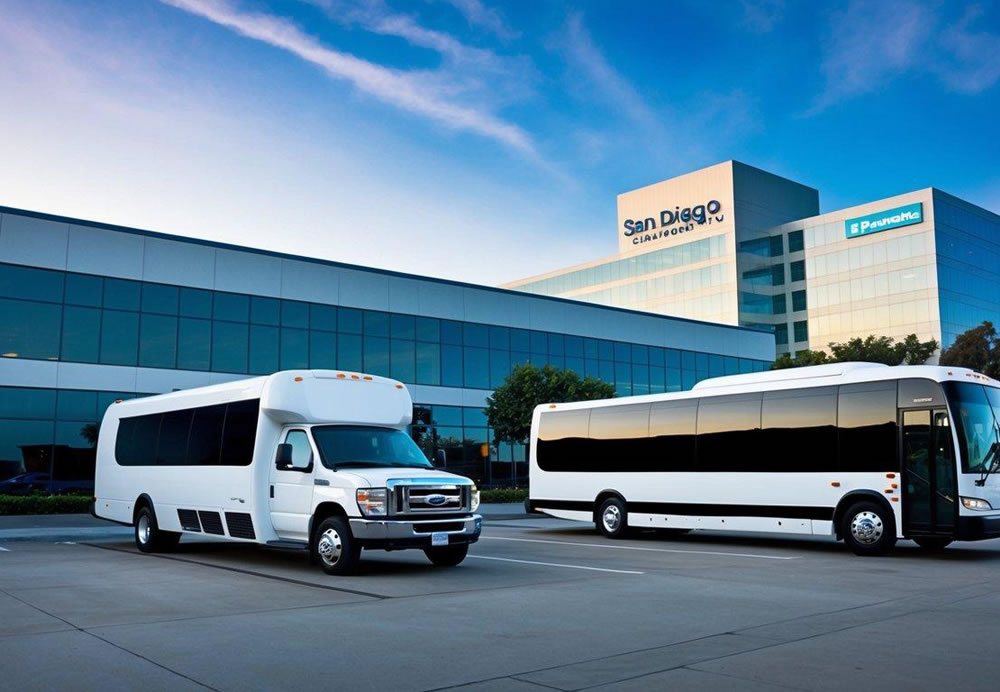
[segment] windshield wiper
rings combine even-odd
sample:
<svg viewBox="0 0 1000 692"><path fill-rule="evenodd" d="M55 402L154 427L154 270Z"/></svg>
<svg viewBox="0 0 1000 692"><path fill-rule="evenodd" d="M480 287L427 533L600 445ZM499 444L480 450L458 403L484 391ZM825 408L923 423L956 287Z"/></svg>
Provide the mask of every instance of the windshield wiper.
<svg viewBox="0 0 1000 692"><path fill-rule="evenodd" d="M991 474L995 472L1000 464L1000 425L994 419L994 427L995 441L991 446L981 463L982 471L981 478L975 481L975 486L980 487L985 486L986 481Z"/></svg>

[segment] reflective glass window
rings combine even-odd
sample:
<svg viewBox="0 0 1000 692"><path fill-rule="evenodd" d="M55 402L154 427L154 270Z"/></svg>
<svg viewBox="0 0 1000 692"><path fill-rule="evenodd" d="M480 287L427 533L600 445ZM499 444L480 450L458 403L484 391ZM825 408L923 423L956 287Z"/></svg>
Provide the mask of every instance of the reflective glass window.
<svg viewBox="0 0 1000 692"><path fill-rule="evenodd" d="M390 375L393 378L406 383L415 383L416 377L415 342L411 340L391 339L391 352Z"/></svg>
<svg viewBox="0 0 1000 692"><path fill-rule="evenodd" d="M186 318L181 317L178 322L178 344L177 367L181 369L204 371L210 369L211 322L206 319Z"/></svg>
<svg viewBox="0 0 1000 692"><path fill-rule="evenodd" d="M155 461L156 465L184 465L186 461L186 454L193 413L193 409L187 409L166 412L162 415L159 432Z"/></svg>
<svg viewBox="0 0 1000 692"><path fill-rule="evenodd" d="M309 330L282 327L280 334L280 366L282 370L293 369L304 369L309 367Z"/></svg>
<svg viewBox="0 0 1000 692"><path fill-rule="evenodd" d="M67 304L101 308L103 292L103 281L101 277L79 274L67 273L65 277L65 300Z"/></svg>
<svg viewBox="0 0 1000 692"><path fill-rule="evenodd" d="M210 318L212 314L213 295L211 291L206 290L182 287L179 293L179 311L181 316L203 318Z"/></svg>
<svg viewBox="0 0 1000 692"><path fill-rule="evenodd" d="M502 384L511 371L510 354L507 350L491 350L489 354L490 364L490 379L489 384L491 388L496 388Z"/></svg>
<svg viewBox="0 0 1000 692"><path fill-rule="evenodd" d="M364 333L366 337L388 337L390 332L389 315L383 312L368 311L364 311Z"/></svg>
<svg viewBox="0 0 1000 692"><path fill-rule="evenodd" d="M791 263L790 268L791 281L800 281L805 279L805 263L802 259Z"/></svg>
<svg viewBox="0 0 1000 692"><path fill-rule="evenodd" d="M337 368L352 371L363 371L362 345L362 337L356 334L342 333L338 333L338 353Z"/></svg>
<svg viewBox="0 0 1000 692"><path fill-rule="evenodd" d="M249 332L249 374L269 374L279 370L279 329L273 326L257 325L251 325Z"/></svg>
<svg viewBox="0 0 1000 692"><path fill-rule="evenodd" d="M242 466L248 465L252 462L259 412L259 400L249 400L227 404L223 437L222 450L220 461L221 465Z"/></svg>
<svg viewBox="0 0 1000 692"><path fill-rule="evenodd" d="M788 390L764 392L762 407L762 453L758 462L762 471L788 472L837 471L837 418L838 394L836 386L797 390ZM808 454L803 454L803 450L809 450Z"/></svg>
<svg viewBox="0 0 1000 692"><path fill-rule="evenodd" d="M0 296L61 303L63 299L64 280L62 272L49 270L30 268L4 264L0 264Z"/></svg>
<svg viewBox="0 0 1000 692"><path fill-rule="evenodd" d="M289 327L305 329L309 328L309 304L304 302L285 300L281 300L281 323L283 327Z"/></svg>
<svg viewBox="0 0 1000 692"><path fill-rule="evenodd" d="M755 393L704 398L700 400L697 421L699 470L704 471L753 471L757 461L760 442L761 408L761 393Z"/></svg>
<svg viewBox="0 0 1000 692"><path fill-rule="evenodd" d="M556 358L563 357L564 353L564 339L562 334L550 334L548 336L548 355Z"/></svg>
<svg viewBox="0 0 1000 692"><path fill-rule="evenodd" d="M280 322L281 303L278 299L254 296L252 296L250 306L250 322L256 324L274 326L278 326Z"/></svg>
<svg viewBox="0 0 1000 692"><path fill-rule="evenodd" d="M442 344L441 349L441 384L444 386L450 386L459 387L463 386L463 352L461 347L449 344Z"/></svg>
<svg viewBox="0 0 1000 692"><path fill-rule="evenodd" d="M57 396L57 402L56 417L61 420L94 421L98 420L97 401L97 391L59 390Z"/></svg>
<svg viewBox="0 0 1000 692"><path fill-rule="evenodd" d="M244 373L248 371L248 325L230 322L214 321L212 332L212 370L221 372Z"/></svg>
<svg viewBox="0 0 1000 692"><path fill-rule="evenodd" d="M796 342L801 342L808 341L808 334L807 321L803 320L804 321L797 321L793 323L794 331L794 337Z"/></svg>
<svg viewBox="0 0 1000 692"><path fill-rule="evenodd" d="M218 465L220 458L223 432L226 416L226 403L212 406L200 407L194 410L187 450L186 461L187 465Z"/></svg>
<svg viewBox="0 0 1000 692"><path fill-rule="evenodd" d="M545 332L532 331L530 334L530 350L532 353L547 354L548 350L548 336Z"/></svg>
<svg viewBox="0 0 1000 692"><path fill-rule="evenodd" d="M437 343L416 342L416 383L420 384L441 385L441 346Z"/></svg>
<svg viewBox="0 0 1000 692"><path fill-rule="evenodd" d="M103 304L105 308L134 311L138 311L140 307L141 284L136 281L112 278L104 278L104 287Z"/></svg>
<svg viewBox="0 0 1000 692"><path fill-rule="evenodd" d="M66 306L63 311L61 360L74 362L93 363L98 362L99 353L101 315L101 309L85 307Z"/></svg>
<svg viewBox="0 0 1000 692"><path fill-rule="evenodd" d="M139 365L144 367L171 368L176 367L177 335L177 317L164 315L145 313L141 315L139 354Z"/></svg>
<svg viewBox="0 0 1000 692"><path fill-rule="evenodd" d="M178 287L160 284L144 283L142 287L141 307L143 312L173 315L178 314L179 292Z"/></svg>
<svg viewBox="0 0 1000 692"><path fill-rule="evenodd" d="M218 292L214 293L214 302L213 315L216 320L224 320L238 322L247 322L249 317L249 296Z"/></svg>
<svg viewBox="0 0 1000 692"><path fill-rule="evenodd" d="M798 311L805 310L807 305L806 302L806 290L801 290L792 292L792 305L794 311Z"/></svg>
<svg viewBox="0 0 1000 692"><path fill-rule="evenodd" d="M464 348L464 385L471 388L488 389L490 385L489 368L489 354L488 349L471 347Z"/></svg>
<svg viewBox="0 0 1000 692"><path fill-rule="evenodd" d="M0 387L0 418L16 418L31 419L54 418L56 410L56 390L14 387Z"/></svg>
<svg viewBox="0 0 1000 692"><path fill-rule="evenodd" d="M789 252L796 252L804 249L804 245L803 230L788 232L788 242Z"/></svg>
<svg viewBox="0 0 1000 692"><path fill-rule="evenodd" d="M313 330L310 334L309 363L309 368L328 369L335 369L337 365L337 335L333 332L329 332Z"/></svg>
<svg viewBox="0 0 1000 692"><path fill-rule="evenodd" d="M365 336L364 341L364 372L374 375L390 377L390 344L388 338Z"/></svg>
<svg viewBox="0 0 1000 692"><path fill-rule="evenodd" d="M839 459L839 471L891 471L897 469L899 462L896 455L897 445L897 382L891 381L842 385L839 390L838 413Z"/></svg>
<svg viewBox="0 0 1000 692"><path fill-rule="evenodd" d="M649 434L651 441L651 455L656 458L664 471L692 471L697 469L697 460L695 452L696 422L698 404L697 400L655 402L652 406L649 417Z"/></svg>
<svg viewBox="0 0 1000 692"><path fill-rule="evenodd" d="M139 328L139 314L134 312L127 312L112 310L104 310L102 318L100 362L104 364L133 366L137 364Z"/></svg>
<svg viewBox="0 0 1000 692"><path fill-rule="evenodd" d="M415 318L411 315L393 314L391 317L390 326L391 336L393 339L414 340L416 337L416 329Z"/></svg>
<svg viewBox="0 0 1000 692"><path fill-rule="evenodd" d="M17 300L0 299L0 354L4 357L14 357L56 360L59 355L61 316L61 305Z"/></svg>
<svg viewBox="0 0 1000 692"><path fill-rule="evenodd" d="M489 331L486 325L471 323L465 323L464 328L463 343L467 346L472 346L485 348L489 346Z"/></svg>
<svg viewBox="0 0 1000 692"><path fill-rule="evenodd" d="M337 309L335 306L312 304L310 306L310 326L312 330L337 331Z"/></svg>
<svg viewBox="0 0 1000 692"><path fill-rule="evenodd" d="M510 329L510 336L511 350L515 351L528 352L530 351L530 333L528 330L520 329Z"/></svg>
<svg viewBox="0 0 1000 692"><path fill-rule="evenodd" d="M506 327L492 326L488 328L490 332L489 345L491 349L509 351L510 347L510 330Z"/></svg>
<svg viewBox="0 0 1000 692"><path fill-rule="evenodd" d="M362 334L363 320L362 311L358 309L340 307L338 310L338 331L351 334Z"/></svg>
<svg viewBox="0 0 1000 692"><path fill-rule="evenodd" d="M415 318L415 329L416 339L423 342L438 343L441 341L440 327L440 320L434 318L420 317Z"/></svg>

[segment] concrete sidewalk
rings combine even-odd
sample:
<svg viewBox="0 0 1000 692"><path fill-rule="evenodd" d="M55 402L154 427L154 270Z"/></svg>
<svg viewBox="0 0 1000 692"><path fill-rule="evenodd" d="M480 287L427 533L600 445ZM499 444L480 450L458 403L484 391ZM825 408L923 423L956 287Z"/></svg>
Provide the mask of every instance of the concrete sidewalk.
<svg viewBox="0 0 1000 692"><path fill-rule="evenodd" d="M133 528L94 518L87 514L60 514L58 515L38 515L0 516L0 543L20 541L38 541L42 542L112 540L131 537ZM482 504L478 511L487 523L491 521L502 521L532 518L533 515L527 514L522 503L510 504Z"/></svg>

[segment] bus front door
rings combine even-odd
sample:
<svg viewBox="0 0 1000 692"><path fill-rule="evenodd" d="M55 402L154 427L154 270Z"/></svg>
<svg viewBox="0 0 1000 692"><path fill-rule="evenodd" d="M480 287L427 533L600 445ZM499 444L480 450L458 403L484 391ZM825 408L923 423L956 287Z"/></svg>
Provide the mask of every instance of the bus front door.
<svg viewBox="0 0 1000 692"><path fill-rule="evenodd" d="M282 539L297 540L307 540L312 507L313 483L313 451L307 432L301 429L287 430L282 441L290 445L292 451L291 464L280 469L272 462L270 473L270 514L273 527L277 535Z"/></svg>
<svg viewBox="0 0 1000 692"><path fill-rule="evenodd" d="M901 415L901 427L903 526L903 535L951 535L955 528L957 514L954 448L948 412L943 409L905 410Z"/></svg>

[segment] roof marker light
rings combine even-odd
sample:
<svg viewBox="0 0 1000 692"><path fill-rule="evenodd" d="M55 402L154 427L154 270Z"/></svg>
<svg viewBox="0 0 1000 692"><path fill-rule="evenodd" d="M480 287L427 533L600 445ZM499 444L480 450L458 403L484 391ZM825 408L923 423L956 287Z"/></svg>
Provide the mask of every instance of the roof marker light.
<svg viewBox="0 0 1000 692"><path fill-rule="evenodd" d="M892 479L896 478L896 474L894 473L887 473L885 478Z"/></svg>
<svg viewBox="0 0 1000 692"><path fill-rule="evenodd" d="M372 376L367 375L363 377L364 380L369 381L373 381L373 380Z"/></svg>
<svg viewBox="0 0 1000 692"><path fill-rule="evenodd" d="M352 374L351 377L351 379L355 380L359 380L360 379L358 375L356 374Z"/></svg>
<svg viewBox="0 0 1000 692"><path fill-rule="evenodd" d="M304 379L300 376L296 376L293 381L296 382L302 382L303 380Z"/></svg>
<svg viewBox="0 0 1000 692"><path fill-rule="evenodd" d="M556 404L550 404L549 407L550 409L554 409L556 408Z"/></svg>
<svg viewBox="0 0 1000 692"><path fill-rule="evenodd" d="M841 483L838 481L831 481L831 486L836 488L841 486Z"/></svg>
<svg viewBox="0 0 1000 692"><path fill-rule="evenodd" d="M394 386L398 389L402 389L404 388L402 384L398 384L398 383Z"/></svg>

